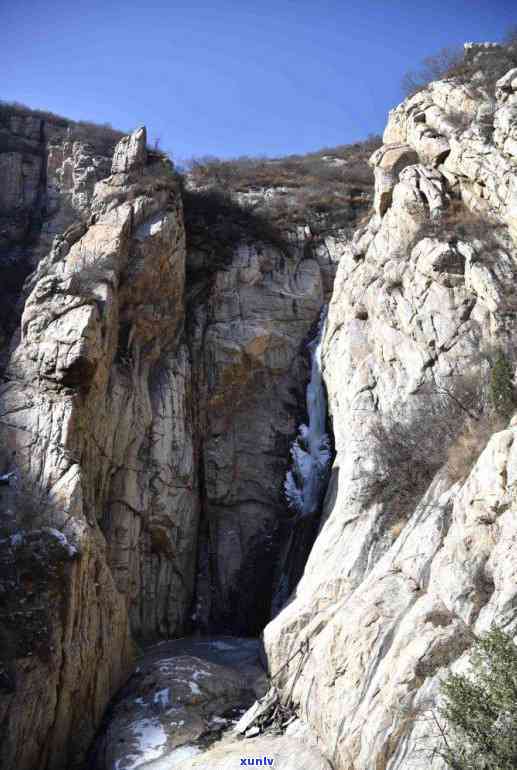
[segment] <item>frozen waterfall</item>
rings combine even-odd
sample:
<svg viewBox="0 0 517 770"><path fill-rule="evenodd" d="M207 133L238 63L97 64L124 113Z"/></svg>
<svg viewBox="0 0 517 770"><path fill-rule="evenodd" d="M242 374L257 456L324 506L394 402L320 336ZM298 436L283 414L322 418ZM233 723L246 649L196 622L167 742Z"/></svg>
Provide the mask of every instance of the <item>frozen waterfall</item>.
<svg viewBox="0 0 517 770"><path fill-rule="evenodd" d="M289 505L302 518L317 512L327 483L328 471L332 457L329 437L326 431L327 404L321 369L322 345L326 326L327 306L324 306L321 312L317 336L308 344L311 351L311 375L306 394L307 409L309 425L300 424L298 435L291 448L292 468L287 472L284 488Z"/></svg>

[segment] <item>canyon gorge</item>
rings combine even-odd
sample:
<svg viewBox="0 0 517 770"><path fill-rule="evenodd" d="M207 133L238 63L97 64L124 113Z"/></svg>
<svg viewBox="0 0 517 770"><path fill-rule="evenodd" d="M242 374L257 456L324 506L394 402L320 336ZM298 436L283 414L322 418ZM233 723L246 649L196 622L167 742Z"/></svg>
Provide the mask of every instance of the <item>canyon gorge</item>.
<svg viewBox="0 0 517 770"><path fill-rule="evenodd" d="M271 759L278 770L445 770L433 715L444 676L467 667L474 640L493 624L517 633L517 427L512 410L490 409L495 362L504 361L514 375L517 355L517 68L503 45L466 44L467 74L429 82L390 112L381 145L371 154L372 183L349 193L346 224L326 229L296 221L270 230L250 211L227 238L220 232L230 206L207 220L202 205L215 205L209 189L181 176L163 153L148 147L145 127L126 135L79 126L55 117L0 104L0 482L0 765L8 770L152 770L238 767L242 756ZM233 726L269 698L281 717L274 732L249 721L241 736ZM277 200L291 194L279 187L242 193L235 203L235 222L250 195Z"/></svg>

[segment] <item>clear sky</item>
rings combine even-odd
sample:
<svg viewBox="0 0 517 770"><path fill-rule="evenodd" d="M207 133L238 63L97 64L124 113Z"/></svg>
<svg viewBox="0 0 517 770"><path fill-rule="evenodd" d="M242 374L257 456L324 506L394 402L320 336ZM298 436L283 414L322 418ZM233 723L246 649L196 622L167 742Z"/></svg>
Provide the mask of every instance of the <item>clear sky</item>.
<svg viewBox="0 0 517 770"><path fill-rule="evenodd" d="M152 140L160 137L160 146L179 160L206 154L223 156L287 154L350 142L383 130L388 110L402 99L401 78L405 72L442 47L465 41L499 40L510 25L517 23L516 0L254 0L20 0L0 0L0 97L59 113L71 118L107 122L125 131L145 122Z"/></svg>

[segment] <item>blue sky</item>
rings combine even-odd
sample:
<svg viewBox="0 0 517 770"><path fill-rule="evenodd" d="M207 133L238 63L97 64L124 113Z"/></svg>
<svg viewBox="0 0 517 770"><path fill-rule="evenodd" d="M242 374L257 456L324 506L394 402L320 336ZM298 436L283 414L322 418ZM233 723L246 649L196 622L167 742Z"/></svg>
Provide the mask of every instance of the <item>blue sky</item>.
<svg viewBox="0 0 517 770"><path fill-rule="evenodd" d="M160 146L179 160L206 154L228 157L246 154L276 156L346 143L383 130L388 110L402 100L401 77L424 57L446 46L473 40L499 40L511 24L517 23L517 5L510 0L318 0L211 0L141 0L0 0L0 97L59 113L71 118L109 122L125 131L145 122L152 140L160 138Z"/></svg>

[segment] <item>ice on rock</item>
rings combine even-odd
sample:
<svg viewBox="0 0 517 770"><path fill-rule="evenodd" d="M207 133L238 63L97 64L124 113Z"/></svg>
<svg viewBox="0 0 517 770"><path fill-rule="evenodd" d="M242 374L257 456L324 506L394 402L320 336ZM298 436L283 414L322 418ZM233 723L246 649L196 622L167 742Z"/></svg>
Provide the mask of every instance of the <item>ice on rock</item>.
<svg viewBox="0 0 517 770"><path fill-rule="evenodd" d="M170 704L171 699L170 692L170 688L165 688L157 691L154 695L153 702L157 705L164 709L166 709Z"/></svg>
<svg viewBox="0 0 517 770"><path fill-rule="evenodd" d="M302 517L316 513L320 505L326 482L331 459L330 441L326 429L327 404L321 369L322 342L325 334L327 309L325 306L321 311L318 333L310 344L311 354L311 377L307 387L306 398L309 425L301 424L298 431L298 436L291 448L292 468L287 472L284 489L289 506Z"/></svg>

